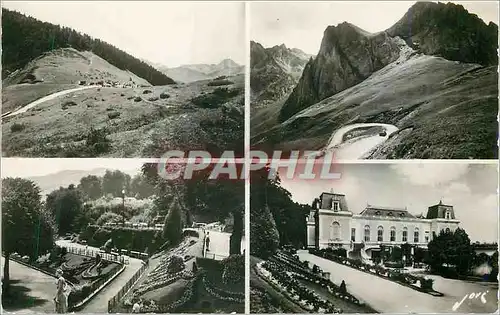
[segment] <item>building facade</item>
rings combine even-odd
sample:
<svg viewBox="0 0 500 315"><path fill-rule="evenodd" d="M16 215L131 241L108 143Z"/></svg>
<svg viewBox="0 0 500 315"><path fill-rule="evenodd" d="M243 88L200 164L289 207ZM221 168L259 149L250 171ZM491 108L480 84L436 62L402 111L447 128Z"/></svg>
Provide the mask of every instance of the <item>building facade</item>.
<svg viewBox="0 0 500 315"><path fill-rule="evenodd" d="M350 252L363 243L361 255L370 260L383 246L398 246L407 243L415 247L426 248L434 233L438 234L442 230L456 231L460 222L455 217L453 206L440 203L428 208L426 216L415 216L409 213L406 208L395 208L381 207L369 205L358 214L352 212L348 207L345 195L325 192L314 200L312 209L307 219L307 241L308 247L321 249L328 248L343 248Z"/></svg>

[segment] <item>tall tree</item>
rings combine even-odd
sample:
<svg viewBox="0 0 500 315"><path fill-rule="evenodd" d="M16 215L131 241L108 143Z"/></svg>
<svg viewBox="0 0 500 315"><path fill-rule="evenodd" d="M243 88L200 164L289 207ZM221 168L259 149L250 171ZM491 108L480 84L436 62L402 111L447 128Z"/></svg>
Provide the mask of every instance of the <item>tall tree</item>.
<svg viewBox="0 0 500 315"><path fill-rule="evenodd" d="M274 219L268 206L266 206L259 208L254 208L250 213L250 254L265 259L274 254L277 250L279 246L279 233Z"/></svg>
<svg viewBox="0 0 500 315"><path fill-rule="evenodd" d="M102 180L102 189L104 194L110 194L115 197L122 197L122 190L125 190L126 194L130 195L130 175L129 175L118 170L113 171L107 170Z"/></svg>
<svg viewBox="0 0 500 315"><path fill-rule="evenodd" d="M18 178L7 178L2 181L2 250L5 258L4 269L4 277L3 281L5 293L9 293L9 282L10 278L9 269L9 258L12 253L16 252L22 255L27 255L32 259L36 259L39 255L43 254L52 248L54 244L54 233L49 222L51 219L45 216L40 199L40 188L33 182L29 180Z"/></svg>
<svg viewBox="0 0 500 315"><path fill-rule="evenodd" d="M74 185L70 185L67 189L62 187L58 190L56 190L47 195L46 204L47 209L54 217L60 234L64 234L70 232L77 232L82 228L85 223L85 217L83 211L83 201L81 193L79 190L74 188Z"/></svg>
<svg viewBox="0 0 500 315"><path fill-rule="evenodd" d="M474 256L474 251L469 238L465 230L458 228L454 232L442 230L440 231L439 235L435 235L428 245L428 253L427 262L431 267L432 270L439 272L443 269L443 264L453 265L459 274L466 274L470 270Z"/></svg>
<svg viewBox="0 0 500 315"><path fill-rule="evenodd" d="M77 187L81 190L85 197L85 199L95 200L100 198L103 194L102 189L101 178L97 176L93 175L89 175L82 178L81 177L80 183Z"/></svg>
<svg viewBox="0 0 500 315"><path fill-rule="evenodd" d="M167 215L165 219L163 234L164 239L169 242L170 246L174 246L178 244L182 238L182 225L181 211L180 206L176 197L175 197L170 207Z"/></svg>

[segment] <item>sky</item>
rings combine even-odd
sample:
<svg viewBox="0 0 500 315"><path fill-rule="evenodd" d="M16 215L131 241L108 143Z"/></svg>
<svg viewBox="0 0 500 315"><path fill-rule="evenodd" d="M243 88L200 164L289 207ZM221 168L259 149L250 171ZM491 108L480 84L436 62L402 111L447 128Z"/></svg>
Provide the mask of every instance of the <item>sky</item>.
<svg viewBox="0 0 500 315"><path fill-rule="evenodd" d="M402 18L415 1L375 1L299 2L286 2L257 2L251 4L250 9L251 28L250 33L251 39L260 43L265 47L270 47L283 44L290 48L298 48L309 54L316 54L319 50L324 31L328 25L336 25L345 21L349 22L369 32L374 33L385 30ZM450 1L463 5L469 12L477 15L487 23L493 21L498 25L499 6L497 1Z"/></svg>
<svg viewBox="0 0 500 315"><path fill-rule="evenodd" d="M1 169L1 178L12 177L35 177L53 174L63 171L90 171L103 168L113 170L118 170L133 175L137 174L146 159L107 159L103 158L87 159L66 159L44 158L31 158L27 159L21 158L2 158Z"/></svg>
<svg viewBox="0 0 500 315"><path fill-rule="evenodd" d="M411 213L417 215L422 213L426 216L427 207L438 204L441 199L444 204L453 205L456 217L461 221L460 226L465 229L472 241L498 241L499 212L497 191L498 183L498 164L469 164L444 161L434 163L352 164L337 165L332 170L341 174L341 178L337 180L288 180L282 176L282 186L291 192L293 201L309 204L323 192L329 192L333 189L334 193L345 194L349 210L355 213L360 213L367 205L406 208Z"/></svg>
<svg viewBox="0 0 500 315"><path fill-rule="evenodd" d="M137 1L2 1L2 5L8 9L15 10L43 21L70 27L78 31L107 42L125 51L138 58L172 67L185 64L202 63L218 63L224 59L229 58L240 64L245 64L245 8L242 2L208 2Z"/></svg>

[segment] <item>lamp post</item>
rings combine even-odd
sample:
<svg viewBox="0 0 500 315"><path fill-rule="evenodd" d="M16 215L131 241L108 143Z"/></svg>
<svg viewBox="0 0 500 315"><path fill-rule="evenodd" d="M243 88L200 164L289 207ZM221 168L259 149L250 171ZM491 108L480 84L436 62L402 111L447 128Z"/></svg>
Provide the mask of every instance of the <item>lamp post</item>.
<svg viewBox="0 0 500 315"><path fill-rule="evenodd" d="M123 188L121 192L122 194L122 217L123 223L125 226L125 191Z"/></svg>

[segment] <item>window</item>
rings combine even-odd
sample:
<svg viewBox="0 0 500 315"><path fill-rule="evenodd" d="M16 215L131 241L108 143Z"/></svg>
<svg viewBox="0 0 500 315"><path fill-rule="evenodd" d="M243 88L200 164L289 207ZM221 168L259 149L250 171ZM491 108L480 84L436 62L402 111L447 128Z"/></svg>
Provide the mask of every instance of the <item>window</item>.
<svg viewBox="0 0 500 315"><path fill-rule="evenodd" d="M445 215L446 219L451 219L451 214L448 210Z"/></svg>
<svg viewBox="0 0 500 315"><path fill-rule="evenodd" d="M408 237L407 233L408 235L407 227L404 227L403 229L402 236L402 240L403 242L407 242L407 235Z"/></svg>
<svg viewBox="0 0 500 315"><path fill-rule="evenodd" d="M383 240L383 227L381 226L378 227L377 236L377 241L382 242Z"/></svg>
<svg viewBox="0 0 500 315"><path fill-rule="evenodd" d="M414 230L414 243L419 243L419 230L420 229L416 228Z"/></svg>
<svg viewBox="0 0 500 315"><path fill-rule="evenodd" d="M341 239L340 234L340 224L337 222L333 222L332 225L332 239L335 240L339 240Z"/></svg>
<svg viewBox="0 0 500 315"><path fill-rule="evenodd" d="M448 228L446 228L445 231L446 233L450 233L450 229Z"/></svg>
<svg viewBox="0 0 500 315"><path fill-rule="evenodd" d="M429 231L425 231L425 242L428 243L429 243Z"/></svg>
<svg viewBox="0 0 500 315"><path fill-rule="evenodd" d="M356 241L355 234L356 234L356 230L355 228L351 228L351 241L354 242Z"/></svg>
<svg viewBox="0 0 500 315"><path fill-rule="evenodd" d="M370 228L367 224L364 228L364 240L365 242L369 242L370 240Z"/></svg>
<svg viewBox="0 0 500 315"><path fill-rule="evenodd" d="M390 241L393 242L396 240L396 231L395 227L391 227L390 232Z"/></svg>
<svg viewBox="0 0 500 315"><path fill-rule="evenodd" d="M335 211L339 211L340 207L339 208L339 203L338 201L334 201L333 204L333 210Z"/></svg>

